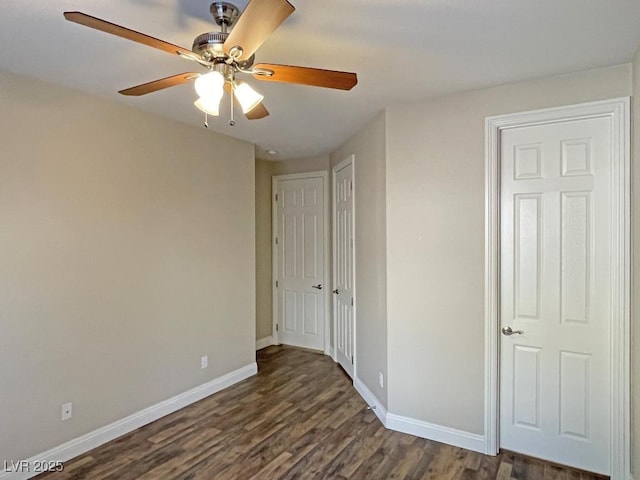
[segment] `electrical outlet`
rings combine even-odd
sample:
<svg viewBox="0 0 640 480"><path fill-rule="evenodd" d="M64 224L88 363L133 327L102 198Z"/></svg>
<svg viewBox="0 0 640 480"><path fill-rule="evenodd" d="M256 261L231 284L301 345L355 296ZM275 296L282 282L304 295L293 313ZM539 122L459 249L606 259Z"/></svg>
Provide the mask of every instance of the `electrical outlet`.
<svg viewBox="0 0 640 480"><path fill-rule="evenodd" d="M69 419L72 418L72 403L70 402L68 403L62 404L61 409L61 420L64 421Z"/></svg>
<svg viewBox="0 0 640 480"><path fill-rule="evenodd" d="M201 357L201 368L204 369L208 367L208 355L207 357L206 355Z"/></svg>
<svg viewBox="0 0 640 480"><path fill-rule="evenodd" d="M381 388L384 388L384 376L382 372L379 372L379 384Z"/></svg>

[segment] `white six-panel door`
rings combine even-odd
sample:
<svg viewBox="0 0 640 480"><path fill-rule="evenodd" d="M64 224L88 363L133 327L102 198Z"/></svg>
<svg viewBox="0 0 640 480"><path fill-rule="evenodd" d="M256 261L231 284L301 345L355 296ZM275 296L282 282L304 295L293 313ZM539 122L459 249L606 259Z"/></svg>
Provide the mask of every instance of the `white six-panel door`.
<svg viewBox="0 0 640 480"><path fill-rule="evenodd" d="M274 224L274 239L275 247L274 264L277 339L280 343L319 350L325 350L325 297L326 293L324 273L325 267L325 179L322 175L308 178L277 178L274 182L275 193Z"/></svg>
<svg viewBox="0 0 640 480"><path fill-rule="evenodd" d="M333 251L334 261L334 287L333 294L334 300L333 307L335 334L336 359L345 371L353 378L354 374L354 350L355 334L354 301L354 257L353 178L353 162L349 160L336 166L333 173L333 200L334 208L333 217L334 239Z"/></svg>
<svg viewBox="0 0 640 480"><path fill-rule="evenodd" d="M502 333L500 363L500 447L599 473L609 474L611 386L610 382L611 262L610 227L611 207L611 128L608 118L593 118L503 130L501 137L501 224L500 313Z"/></svg>

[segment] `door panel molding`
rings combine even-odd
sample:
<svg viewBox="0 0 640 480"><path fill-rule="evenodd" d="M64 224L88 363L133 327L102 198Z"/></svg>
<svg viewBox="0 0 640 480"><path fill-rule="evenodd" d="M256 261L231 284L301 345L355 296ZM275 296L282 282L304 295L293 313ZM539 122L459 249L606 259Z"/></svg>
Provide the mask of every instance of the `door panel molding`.
<svg viewBox="0 0 640 480"><path fill-rule="evenodd" d="M610 347L611 365L610 466L610 476L612 480L627 480L631 478L630 422L631 416L630 391L630 218L630 101L628 97L507 115L488 117L485 123L485 422L485 454L496 455L499 449L499 369L500 348L499 335L500 317L499 281L500 277L500 147L502 131L517 127L560 123L573 120L593 118L609 118L612 133L611 144L611 213L610 234L612 261ZM533 175L537 172L535 161L523 156L522 174ZM575 174L575 168L589 169L589 165L568 165L566 174Z"/></svg>
<svg viewBox="0 0 640 480"><path fill-rule="evenodd" d="M357 301L355 301L357 292L356 288L357 284L355 266L356 250L355 221L356 223L355 200L356 189L355 180L355 155L351 154L341 162L333 166L332 171L332 260L333 279L332 290L339 287L338 257L339 253L338 248L337 203L336 197L338 193L337 178L339 172L348 167L350 168L351 180L350 192L351 198L351 217L350 232L352 241L351 250L351 292L352 296L350 309L352 330L351 331L351 350L352 364L350 369L348 365L342 364L341 359L344 355L339 353L339 343L340 339L338 334L339 320L337 312L339 305L339 295L332 295L332 314L333 336L333 360L342 365L345 370L353 379L357 378L356 336L357 328Z"/></svg>
<svg viewBox="0 0 640 480"><path fill-rule="evenodd" d="M329 196L328 171L316 171L310 172L272 176L272 340L272 344L276 345L280 344L279 333L277 325L279 316L278 305L278 289L275 284L278 279L278 252L276 243L276 239L278 230L278 219L277 210L278 206L276 198L278 190L278 182L282 181L303 179L322 178L324 195L323 214L324 229L323 240L324 245L323 250L323 269L324 287L328 288L329 284L328 282L330 269L329 216ZM330 304L330 299L328 294L324 294L324 353L331 356L330 327L330 316L329 312ZM279 328L285 328L281 324Z"/></svg>

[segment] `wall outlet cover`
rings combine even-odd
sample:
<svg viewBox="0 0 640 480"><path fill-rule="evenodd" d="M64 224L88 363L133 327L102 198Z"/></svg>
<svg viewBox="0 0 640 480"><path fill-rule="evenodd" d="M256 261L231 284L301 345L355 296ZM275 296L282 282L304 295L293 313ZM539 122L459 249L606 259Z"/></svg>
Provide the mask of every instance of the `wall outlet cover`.
<svg viewBox="0 0 640 480"><path fill-rule="evenodd" d="M70 402L68 403L62 404L61 409L61 420L64 421L69 419L72 418L72 403Z"/></svg>

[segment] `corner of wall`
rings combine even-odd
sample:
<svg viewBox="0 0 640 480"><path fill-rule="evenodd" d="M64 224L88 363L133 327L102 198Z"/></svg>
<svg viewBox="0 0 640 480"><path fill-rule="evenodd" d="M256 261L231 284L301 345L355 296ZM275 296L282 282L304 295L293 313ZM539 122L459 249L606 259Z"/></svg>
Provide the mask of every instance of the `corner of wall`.
<svg viewBox="0 0 640 480"><path fill-rule="evenodd" d="M631 108L632 112L632 133L631 137L632 149L632 208L633 229L632 234L632 268L631 291L637 293L637 288L640 284L640 223L637 219L640 215L640 46L635 54L632 64L632 100ZM640 294L632 294L631 316L632 344L632 376L631 395L632 425L631 434L632 456L633 460L631 469L637 479L640 475L640 412L640 371Z"/></svg>
<svg viewBox="0 0 640 480"><path fill-rule="evenodd" d="M377 400L386 410L388 399L388 381L383 382L385 387L380 387L378 378L381 372L388 379L387 342L386 294L386 137L385 119L386 113L384 109L330 155L331 167L335 166L351 155L355 156L354 169L356 265L356 289L357 315L356 340L357 376L358 384L366 388ZM366 323L366 328L361 328L362 322Z"/></svg>
<svg viewBox="0 0 640 480"><path fill-rule="evenodd" d="M387 426L387 411L383 402L375 396L363 382L356 376L353 381L353 385L356 390L385 427Z"/></svg>

